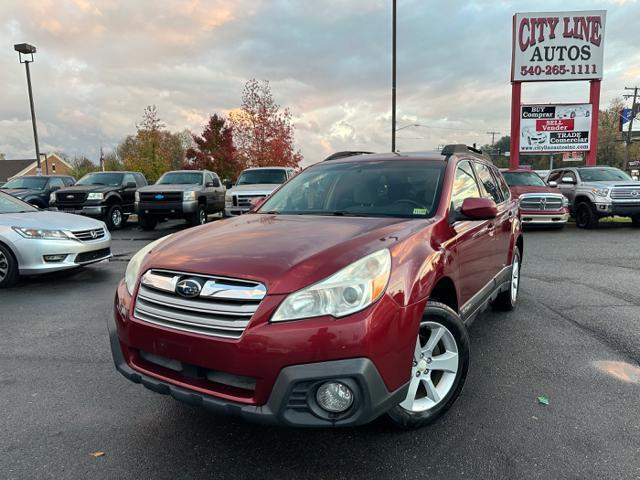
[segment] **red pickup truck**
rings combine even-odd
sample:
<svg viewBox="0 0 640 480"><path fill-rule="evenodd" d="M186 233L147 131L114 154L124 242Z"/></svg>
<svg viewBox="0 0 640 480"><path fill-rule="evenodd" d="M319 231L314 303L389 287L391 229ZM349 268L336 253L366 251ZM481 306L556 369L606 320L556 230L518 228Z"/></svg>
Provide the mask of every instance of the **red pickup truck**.
<svg viewBox="0 0 640 480"><path fill-rule="evenodd" d="M531 170L521 169L505 170L502 173L514 198L519 201L521 217L524 225L539 226L558 228L564 228L569 218L568 200L557 188L547 185L537 173Z"/></svg>
<svg viewBox="0 0 640 480"><path fill-rule="evenodd" d="M162 394L225 414L235 414L251 420L295 426L342 426L364 424L385 413L398 425L409 429L426 425L445 413L462 391L469 363L468 324L489 305L500 310L512 310L517 303L523 242L517 205L498 169L475 151L459 144L432 154L366 154L321 162L303 170L248 214L172 234L147 245L132 258L116 293L114 315L108 324L115 367L130 380Z"/></svg>

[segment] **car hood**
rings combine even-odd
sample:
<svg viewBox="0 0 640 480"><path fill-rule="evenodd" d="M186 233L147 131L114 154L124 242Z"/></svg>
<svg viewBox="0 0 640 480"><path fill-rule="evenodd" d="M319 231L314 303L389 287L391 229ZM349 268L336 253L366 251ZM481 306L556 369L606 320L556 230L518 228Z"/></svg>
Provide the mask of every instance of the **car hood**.
<svg viewBox="0 0 640 480"><path fill-rule="evenodd" d="M430 220L412 220L394 218L301 216L287 215L249 214L239 217L220 221L174 234L156 250L148 256L142 271L152 268L157 268L258 281L266 285L270 294L290 293L329 276L357 259L401 241L427 224Z"/></svg>
<svg viewBox="0 0 640 480"><path fill-rule="evenodd" d="M168 184L164 185L151 185L139 188L138 191L141 192L169 192L184 191L197 190L202 187L198 184L187 184L177 185Z"/></svg>
<svg viewBox="0 0 640 480"><path fill-rule="evenodd" d="M548 187L544 186L522 186L510 186L509 188L514 198L517 198L523 194L534 193L559 194L563 193L557 188Z"/></svg>
<svg viewBox="0 0 640 480"><path fill-rule="evenodd" d="M6 189L2 188L0 190L6 193L18 198L22 198L31 195L39 195L43 193L42 190L30 189Z"/></svg>
<svg viewBox="0 0 640 480"><path fill-rule="evenodd" d="M282 185L280 184L249 184L247 185L236 185L226 191L229 193L239 193L246 194L251 193L264 194L268 194L272 192L276 189Z"/></svg>
<svg viewBox="0 0 640 480"><path fill-rule="evenodd" d="M0 214L0 225L14 227L52 229L68 230L72 231L94 229L104 227L104 223L91 218L78 215L47 211L39 211L34 212L7 214Z"/></svg>
<svg viewBox="0 0 640 480"><path fill-rule="evenodd" d="M76 186L67 187L56 191L57 194L61 193L74 192L95 192L104 193L117 190L121 187L116 186L102 185L74 185Z"/></svg>

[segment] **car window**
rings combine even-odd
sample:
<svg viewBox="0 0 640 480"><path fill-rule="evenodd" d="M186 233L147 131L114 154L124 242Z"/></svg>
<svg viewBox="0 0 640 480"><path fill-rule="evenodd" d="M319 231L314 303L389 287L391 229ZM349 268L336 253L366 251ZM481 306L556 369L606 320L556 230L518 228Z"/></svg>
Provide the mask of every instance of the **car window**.
<svg viewBox="0 0 640 480"><path fill-rule="evenodd" d="M511 198L511 193L508 185L503 175L497 169L493 169L494 177L496 178L504 200L507 200Z"/></svg>
<svg viewBox="0 0 640 480"><path fill-rule="evenodd" d="M570 171L564 171L562 177L560 178L568 177L572 178L575 183L576 181L576 176L574 172Z"/></svg>
<svg viewBox="0 0 640 480"><path fill-rule="evenodd" d="M458 210L462 205L463 201L467 198L477 198L481 197L480 191L470 162L464 161L458 164L455 175L451 200L453 210Z"/></svg>
<svg viewBox="0 0 640 480"><path fill-rule="evenodd" d="M134 173L134 178L135 176L136 182L138 187L146 186L147 184L147 182L145 178L142 174L138 173Z"/></svg>
<svg viewBox="0 0 640 480"><path fill-rule="evenodd" d="M616 168L590 168L582 168L577 170L583 182L606 181L626 181L631 180L631 177L626 173Z"/></svg>
<svg viewBox="0 0 640 480"><path fill-rule="evenodd" d="M218 178L212 174L210 173L206 173L206 181L207 183L211 182L213 185L213 187L220 187L220 183Z"/></svg>
<svg viewBox="0 0 640 480"><path fill-rule="evenodd" d="M483 187L484 192L483 196L493 200L497 205L503 201L501 192L488 166L479 162L474 162L477 175Z"/></svg>
<svg viewBox="0 0 640 480"><path fill-rule="evenodd" d="M130 182L136 183L137 186L137 184L136 180L133 174L126 174L124 175L123 184L125 186Z"/></svg>
<svg viewBox="0 0 640 480"><path fill-rule="evenodd" d="M547 181L554 181L558 182L560 179L562 175L562 171L554 171L549 174Z"/></svg>
<svg viewBox="0 0 640 480"><path fill-rule="evenodd" d="M0 214L6 214L34 212L38 212L38 209L10 195L0 192Z"/></svg>
<svg viewBox="0 0 640 480"><path fill-rule="evenodd" d="M66 186L70 186L74 185L75 181L75 180L69 177L65 177L64 176L63 181L65 185Z"/></svg>
<svg viewBox="0 0 640 480"><path fill-rule="evenodd" d="M283 184L287 179L286 171L283 169L276 169L260 168L262 169L246 170L242 172L237 182L237 185L264 184Z"/></svg>
<svg viewBox="0 0 640 480"><path fill-rule="evenodd" d="M62 179L60 178L51 178L49 182L49 188L56 187L58 187L63 188L65 185Z"/></svg>

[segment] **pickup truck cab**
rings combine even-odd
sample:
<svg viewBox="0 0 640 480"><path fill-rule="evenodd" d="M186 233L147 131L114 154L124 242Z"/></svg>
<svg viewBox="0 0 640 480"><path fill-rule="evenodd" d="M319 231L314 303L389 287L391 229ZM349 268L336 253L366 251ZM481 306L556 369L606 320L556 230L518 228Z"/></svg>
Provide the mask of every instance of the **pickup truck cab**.
<svg viewBox="0 0 640 480"><path fill-rule="evenodd" d="M568 200L559 190L546 184L538 174L533 171L524 169L514 169L501 172L508 185L513 197L519 201L521 217L524 225L553 227L558 228L563 228L569 219Z"/></svg>
<svg viewBox="0 0 640 480"><path fill-rule="evenodd" d="M295 169L288 167L257 167L245 169L241 172L235 185L231 184L227 185L226 200L224 215L227 217L240 215L249 211L253 202L266 197L288 180L295 175Z"/></svg>
<svg viewBox="0 0 640 480"><path fill-rule="evenodd" d="M555 169L549 173L548 182L557 182L559 190L568 198L569 208L576 221L577 228L597 228L599 218L617 216L630 217L635 227L640 227L640 182L634 180L625 172L617 168L604 166L592 166Z"/></svg>
<svg viewBox="0 0 640 480"><path fill-rule="evenodd" d="M169 218L183 218L193 225L199 225L207 223L208 215L224 211L225 189L216 173L208 171L184 170L180 171L171 171L162 175L156 184L140 188L135 195L135 210L138 215L138 223L145 231L154 229L158 221Z"/></svg>
<svg viewBox="0 0 640 480"><path fill-rule="evenodd" d="M413 428L428 424L445 413L460 394L470 364L468 326L489 304L499 310L512 310L517 305L523 241L517 205L499 171L485 157L461 144L432 153L396 153L361 155L318 163L304 170L248 214L169 235L149 244L134 255L116 292L113 315L108 325L115 366L125 377L152 390L224 414L236 414L249 420L293 426L342 426L364 424L385 413L399 426Z"/></svg>

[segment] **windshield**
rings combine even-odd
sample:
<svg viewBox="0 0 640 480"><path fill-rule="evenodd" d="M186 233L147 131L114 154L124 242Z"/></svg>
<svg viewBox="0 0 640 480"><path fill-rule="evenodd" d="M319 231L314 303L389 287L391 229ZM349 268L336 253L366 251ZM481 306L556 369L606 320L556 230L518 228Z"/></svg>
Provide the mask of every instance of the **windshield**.
<svg viewBox="0 0 640 480"><path fill-rule="evenodd" d="M11 189L32 189L41 190L45 188L47 181L47 177L20 177L11 180L6 183L2 188Z"/></svg>
<svg viewBox="0 0 640 480"><path fill-rule="evenodd" d="M15 198L10 195L0 192L0 214L20 213L33 212L39 211L38 209L22 201Z"/></svg>
<svg viewBox="0 0 640 480"><path fill-rule="evenodd" d="M254 170L247 170L242 172L237 182L237 185L262 184L283 184L286 180L286 171L282 169L258 169Z"/></svg>
<svg viewBox="0 0 640 480"><path fill-rule="evenodd" d="M267 200L259 209L259 213L268 213L302 215L391 216L396 217L423 218L432 216L437 205L444 166L443 162L436 162L412 160L388 160L384 161L334 163L330 162L315 165L299 174Z"/></svg>
<svg viewBox="0 0 640 480"><path fill-rule="evenodd" d="M120 173L104 172L98 173L91 173L86 175L77 182L76 185L98 185L119 186L122 184L123 176L125 174Z"/></svg>
<svg viewBox="0 0 640 480"><path fill-rule="evenodd" d="M533 172L502 172L504 178L509 186L538 186L543 187L547 185L544 182L540 177L540 176Z"/></svg>
<svg viewBox="0 0 640 480"><path fill-rule="evenodd" d="M202 184L202 173L194 172L170 172L165 174L157 181L156 185L181 185Z"/></svg>
<svg viewBox="0 0 640 480"><path fill-rule="evenodd" d="M627 181L632 179L629 175L621 170L614 168L587 168L577 170L583 182L604 181Z"/></svg>

